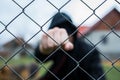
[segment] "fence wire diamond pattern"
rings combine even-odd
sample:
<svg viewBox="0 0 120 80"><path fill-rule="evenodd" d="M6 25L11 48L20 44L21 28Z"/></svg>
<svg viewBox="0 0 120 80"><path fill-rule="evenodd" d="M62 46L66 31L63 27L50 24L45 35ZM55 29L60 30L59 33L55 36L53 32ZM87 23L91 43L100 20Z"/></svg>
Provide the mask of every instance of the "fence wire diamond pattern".
<svg viewBox="0 0 120 80"><path fill-rule="evenodd" d="M82 35L83 38L92 45L95 47L91 50L79 61L76 60L64 50L63 50L59 44L58 48L55 51L46 58L43 62L41 61L36 57L34 55L32 49L34 49L30 47L29 43L34 42L34 40L37 38L35 37L40 38L40 35L44 33L48 35L51 39L57 43L54 39L50 37L51 36L45 32L47 31L43 29L46 28L49 24L50 22L53 17L52 15L57 12L62 12L66 6L70 4L75 1L73 0L45 0L44 2L37 0L27 0L29 1L21 0L7 0L3 1L0 1L0 4L7 4L5 5L0 6L1 11L0 16L0 39L2 40L14 38L15 39L15 43L17 43L19 47L15 50L12 50L16 47L9 47L9 45L6 44L5 46L8 47L4 53L2 47L0 47L0 50L2 50L0 56L0 80L4 79L5 80L36 80L41 76L45 74L45 72L48 72L52 74L56 79L56 80L60 80L58 76L49 70L48 65L49 67L51 63L52 65L52 62L48 63L44 63L47 59L51 57L58 49L61 49L64 53L66 55L73 61L78 65L73 69L66 75L64 75L64 77L62 80L66 79L76 68L79 68L83 71L89 76L90 76L92 80L97 80L101 79L101 77L105 75L112 76L108 74L111 73L113 69L117 72L116 73L120 75L120 56L117 57L114 61L112 60L103 53L102 54L102 49L100 54L105 60L103 63L110 66L110 67L106 69L103 75L102 75L97 79L96 79L81 67L79 65L79 63L87 57L90 53L91 52L108 37L113 34L116 38L120 39L120 35L114 29L119 27L120 25L120 20L116 21L118 22L114 24L116 25L112 25L104 21L101 17L97 12L98 8L99 9L109 1L105 0L95 0L97 1L92 0L93 1L86 0L79 0L79 2L83 4L90 12L90 14L85 17L82 22L80 22L78 26L80 26L84 25L87 21L89 19L93 16L94 16L105 25L109 30L109 32L100 40L95 43L92 41L85 35L78 31L80 29L79 28L75 31L77 32ZM26 39L25 41L17 36L20 35L20 36L23 34L29 37L23 37ZM33 67L35 68L32 72L26 71L31 69L31 66L35 66ZM46 16L40 15L40 10L44 12ZM31 35L26 34L27 30L29 30L31 29L36 31L30 32L29 31L27 32ZM119 5L120 5L120 1L118 0L113 1ZM38 64L34 59L38 60L40 64L36 66L36 64ZM14 43L10 43L10 46L12 46L16 45ZM24 27L26 26L34 27L29 29L29 27L28 28ZM17 25L21 26L20 27L17 31ZM27 61L25 57L24 59L24 55L27 55ZM30 62L35 63L30 65L29 64ZM7 73L5 73L4 70L7 70ZM41 70L43 70L44 73L41 73ZM98 5L92 5L95 3ZM22 32L24 28L24 30L26 31ZM75 32L72 34L73 36ZM5 57L3 56L7 56L7 58ZM19 57L19 56L23 56L23 57ZM20 65L16 67L16 65ZM75 9L79 10L78 8ZM94 2L92 3L91 3L92 1ZM12 75L12 79L11 77Z"/></svg>

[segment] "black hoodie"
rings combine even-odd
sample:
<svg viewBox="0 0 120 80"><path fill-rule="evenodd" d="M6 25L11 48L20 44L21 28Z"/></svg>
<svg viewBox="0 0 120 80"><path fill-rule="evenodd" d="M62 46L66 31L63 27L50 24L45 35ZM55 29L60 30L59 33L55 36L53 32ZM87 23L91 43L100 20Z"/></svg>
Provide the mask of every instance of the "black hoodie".
<svg viewBox="0 0 120 80"><path fill-rule="evenodd" d="M72 23L72 21L69 16L64 13L57 13L53 18L53 19L49 28L50 29L54 28L55 27L65 28L67 32L69 35L72 34L74 33L74 36L73 34L74 40L73 45L74 43L74 49L70 51L66 51L59 49L57 51L53 51L54 53L49 54L51 55L44 55L39 51L39 47L38 46L35 50L35 55L40 61L44 61L46 58L47 60L45 61L51 60L55 61L54 62L54 63L46 75L39 80L62 80L60 79L67 80L95 80L99 78L101 78L98 80L105 80L105 76L104 78L103 73L104 75L101 64L98 50L96 50L93 46L89 45L82 40L78 38L76 38L76 31L75 33L73 32L77 30L76 29L76 28Z"/></svg>

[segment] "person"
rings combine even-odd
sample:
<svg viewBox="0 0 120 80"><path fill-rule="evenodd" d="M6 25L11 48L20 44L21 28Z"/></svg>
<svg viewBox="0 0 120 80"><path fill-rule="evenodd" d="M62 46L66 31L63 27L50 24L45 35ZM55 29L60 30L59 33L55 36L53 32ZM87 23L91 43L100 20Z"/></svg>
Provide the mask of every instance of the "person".
<svg viewBox="0 0 120 80"><path fill-rule="evenodd" d="M43 34L41 40L39 44L35 50L35 56L39 59L37 60L43 61L45 62L49 60L53 60L54 63L53 64L50 68L46 75L39 79L42 80L63 80L97 80L97 79L101 80L105 80L104 72L102 67L101 62L99 55L99 51L94 47L91 45L87 44L84 40L77 37L77 30L76 26L74 26L72 21L70 17L65 13L59 12L55 14L53 18L49 28L48 29L47 34Z"/></svg>

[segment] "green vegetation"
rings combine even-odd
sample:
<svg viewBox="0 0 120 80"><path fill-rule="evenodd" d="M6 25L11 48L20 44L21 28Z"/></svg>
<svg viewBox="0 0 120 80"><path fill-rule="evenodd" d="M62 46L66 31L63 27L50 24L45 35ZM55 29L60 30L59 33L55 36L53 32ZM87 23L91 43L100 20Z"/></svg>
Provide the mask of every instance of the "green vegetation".
<svg viewBox="0 0 120 80"><path fill-rule="evenodd" d="M109 65L105 63L103 63L103 66L104 70L107 74L106 73L107 80L120 80L120 66L119 65L115 66L115 68L111 66L113 65ZM26 57L24 58L20 59L22 58L16 59L12 59L7 63L9 66L13 66L24 65L34 63L38 63L33 59L35 58ZM39 70L40 77L41 76L46 75L44 74L48 71L45 69L47 69L54 63L51 61L44 64L43 64L42 64L42 66L40 65L38 66L41 66L42 68ZM1 67L1 66L5 65L4 61L0 60L0 69ZM46 67L43 67L43 66L44 65Z"/></svg>
<svg viewBox="0 0 120 80"><path fill-rule="evenodd" d="M113 67L109 65L109 67L107 64L107 67L105 63L103 66L104 66L104 70L107 74L106 75L107 80L120 80L120 66L117 66Z"/></svg>

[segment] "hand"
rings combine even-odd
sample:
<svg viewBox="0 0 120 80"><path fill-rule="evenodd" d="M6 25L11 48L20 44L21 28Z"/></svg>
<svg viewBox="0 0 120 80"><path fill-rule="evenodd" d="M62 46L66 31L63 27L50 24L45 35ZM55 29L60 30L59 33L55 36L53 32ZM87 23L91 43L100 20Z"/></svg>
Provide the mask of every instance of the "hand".
<svg viewBox="0 0 120 80"><path fill-rule="evenodd" d="M49 35L43 34L40 45L40 51L45 54L48 54L54 50L60 45L62 45L62 48L67 51L71 50L75 47L74 46L70 41L71 40L67 39L69 37L65 29L64 28L60 28L56 27L55 28L48 30L47 34Z"/></svg>

